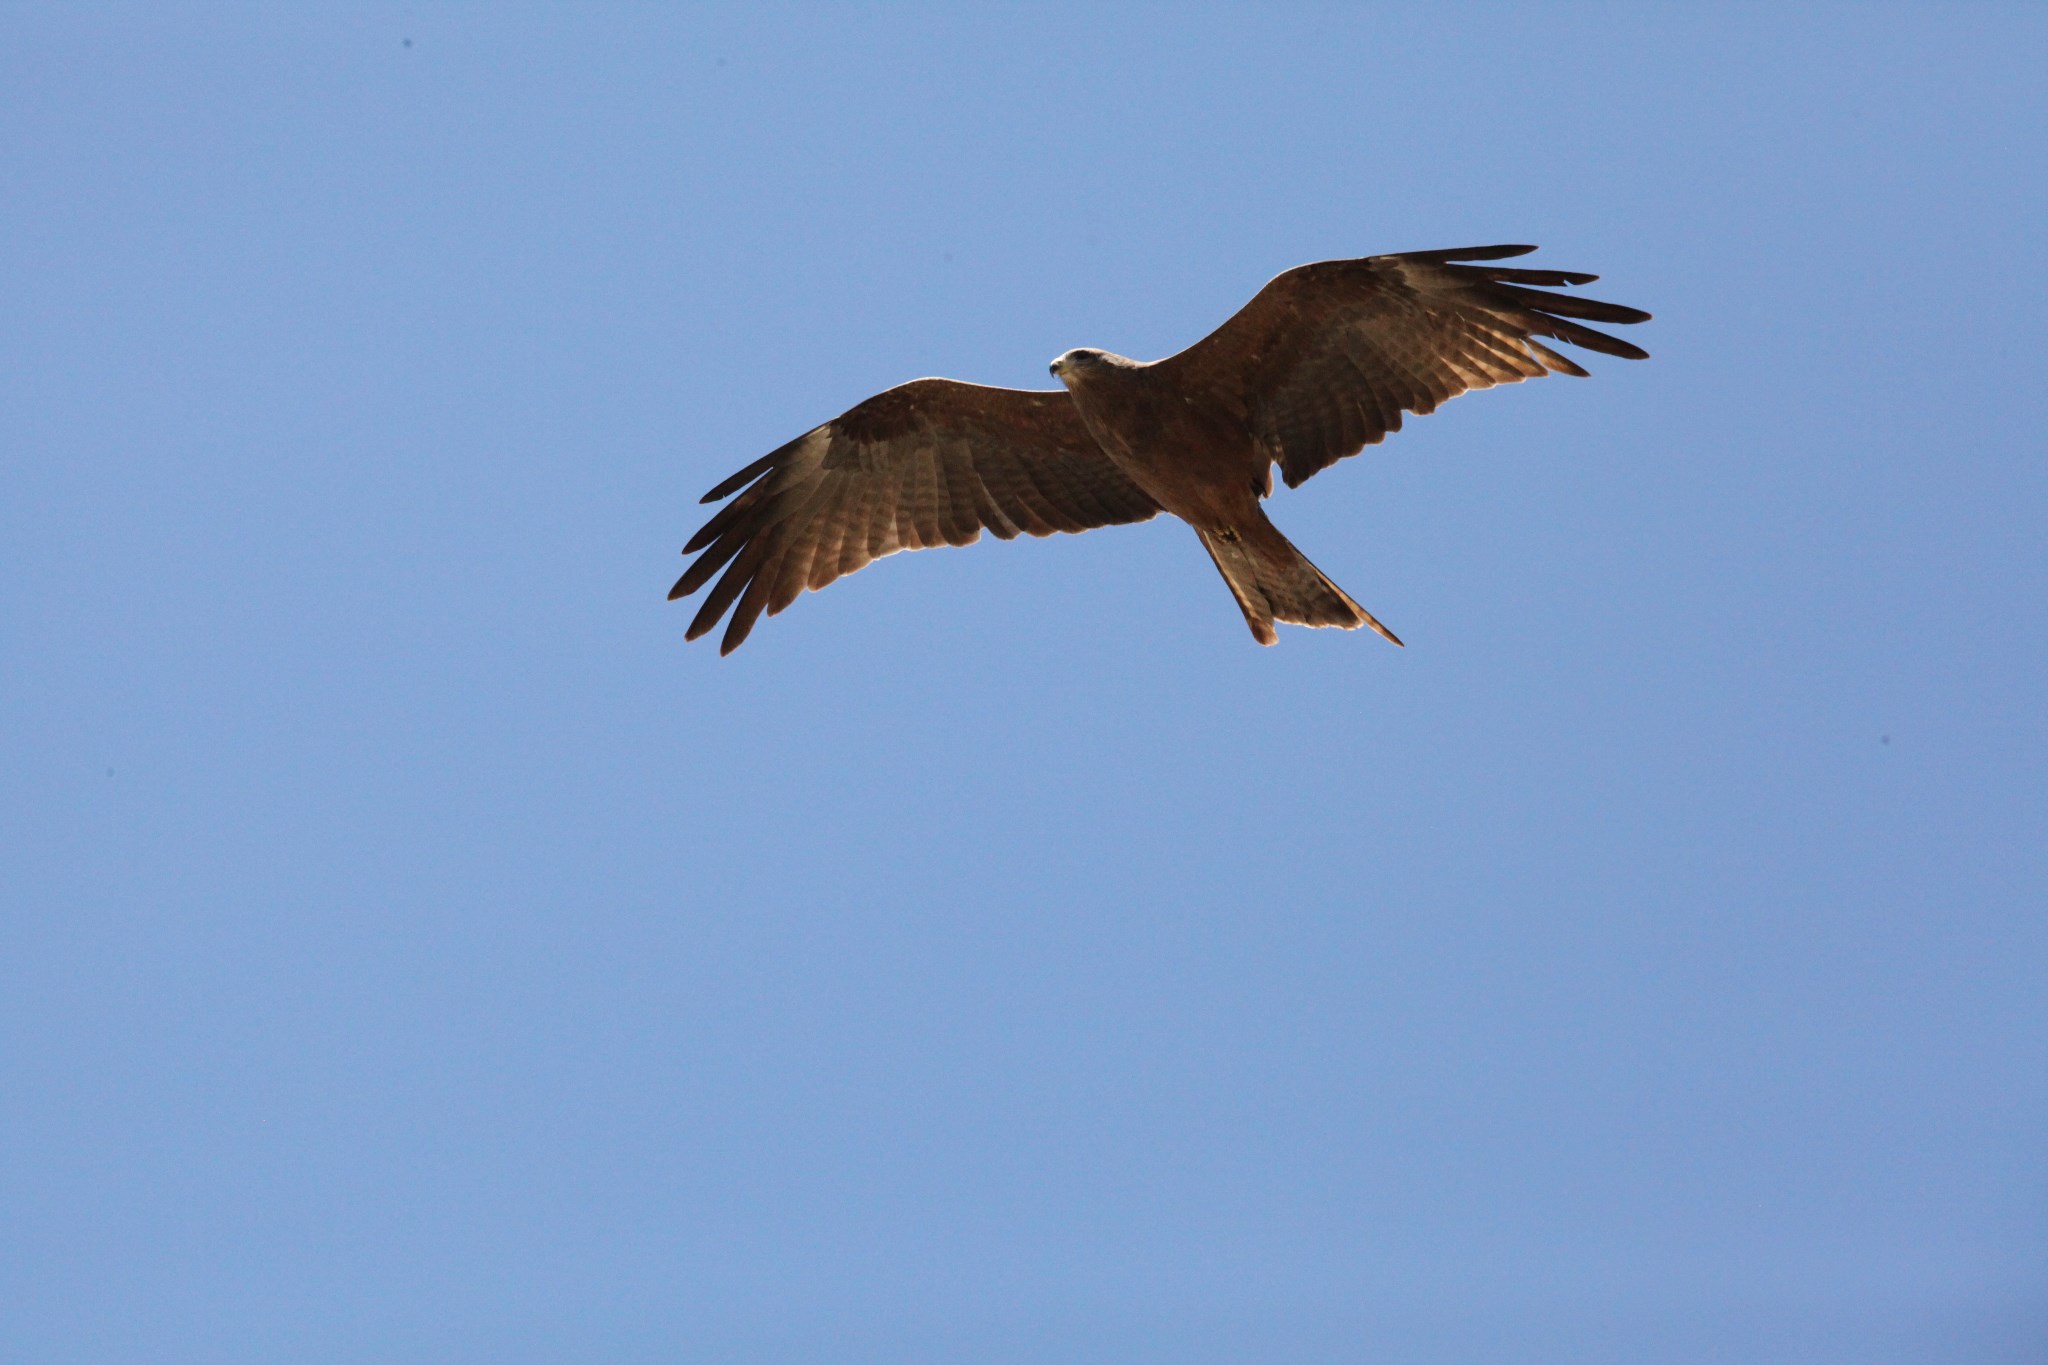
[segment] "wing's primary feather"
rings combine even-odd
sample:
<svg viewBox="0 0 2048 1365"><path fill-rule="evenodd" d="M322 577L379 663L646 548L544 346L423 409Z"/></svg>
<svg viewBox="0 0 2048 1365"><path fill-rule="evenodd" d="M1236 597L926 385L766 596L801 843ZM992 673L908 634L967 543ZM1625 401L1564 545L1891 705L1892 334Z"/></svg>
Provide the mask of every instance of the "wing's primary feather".
<svg viewBox="0 0 2048 1365"><path fill-rule="evenodd" d="M670 592L670 600L689 595L719 576L686 633L694 641L732 610L720 651L728 654L744 640L761 614L775 615L801 595L899 550L973 543L985 528L1004 540L1023 533L1039 536L1150 519L1159 506L1114 466L1089 434L1066 392L1005 389L923 378L880 393L742 469L713 488L704 502L736 496L691 537L683 553L698 555Z"/></svg>
<svg viewBox="0 0 2048 1365"><path fill-rule="evenodd" d="M1628 359L1646 358L1644 350L1572 319L1626 325L1650 319L1643 310L1534 289L1591 283L1594 274L1458 264L1524 255L1535 247L1497 245L1313 263L1282 273L1210 336L1158 364L1164 378L1192 392L1221 392L1238 406L1291 487L1400 428L1403 413L1425 414L1458 393L1552 373L1586 376L1585 369L1537 340L1541 336Z"/></svg>

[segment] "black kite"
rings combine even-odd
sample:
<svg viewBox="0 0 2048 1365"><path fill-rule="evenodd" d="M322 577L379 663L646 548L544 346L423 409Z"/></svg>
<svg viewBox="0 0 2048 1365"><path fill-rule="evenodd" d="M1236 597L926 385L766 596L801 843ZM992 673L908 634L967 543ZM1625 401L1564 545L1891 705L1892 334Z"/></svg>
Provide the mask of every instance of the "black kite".
<svg viewBox="0 0 2048 1365"><path fill-rule="evenodd" d="M1194 527L1262 645L1276 643L1275 620L1348 629L1366 625L1397 645L1400 641L1305 558L1263 515L1275 463L1290 488L1401 427L1402 412L1425 414L1456 394L1555 372L1584 377L1588 372L1535 339L1542 336L1624 358L1647 358L1642 349L1571 320L1626 324L1648 320L1645 311L1536 289L1591 283L1594 274L1456 264L1520 256L1536 248L1511 244L1311 263L1280 274L1211 335L1174 356L1147 364L1095 349L1070 350L1050 365L1064 391L1021 391L926 377L879 393L732 475L703 497L707 503L739 493L690 539L683 553L700 554L670 592L671 600L694 593L724 569L686 633L694 641L733 608L720 653L736 649L764 611L773 616L801 595L899 550L973 543L984 528L1005 539L1144 521L1165 509Z"/></svg>

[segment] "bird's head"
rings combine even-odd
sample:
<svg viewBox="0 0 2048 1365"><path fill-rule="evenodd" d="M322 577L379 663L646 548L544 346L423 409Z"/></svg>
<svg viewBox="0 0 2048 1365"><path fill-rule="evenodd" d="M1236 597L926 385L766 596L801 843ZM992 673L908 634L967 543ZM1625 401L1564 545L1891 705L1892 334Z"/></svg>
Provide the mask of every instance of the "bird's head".
<svg viewBox="0 0 2048 1365"><path fill-rule="evenodd" d="M1089 374L1116 367L1132 367L1134 363L1123 357L1095 348L1077 348L1066 352L1050 363L1051 375L1070 385Z"/></svg>

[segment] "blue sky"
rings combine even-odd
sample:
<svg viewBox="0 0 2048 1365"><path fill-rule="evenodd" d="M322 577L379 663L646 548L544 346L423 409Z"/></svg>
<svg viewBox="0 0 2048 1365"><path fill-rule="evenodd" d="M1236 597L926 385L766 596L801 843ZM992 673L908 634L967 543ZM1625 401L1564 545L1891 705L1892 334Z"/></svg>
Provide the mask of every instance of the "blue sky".
<svg viewBox="0 0 2048 1365"><path fill-rule="evenodd" d="M2048 22L2033 8L867 9L5 6L0 21L0 650L0 1355L35 1361L2020 1361L2048 1350L2048 538L2040 360ZM1296 628L1259 650L1191 533L1174 522L896 557L795 604L724 661L663 598L706 487L867 394L923 373L1035 388L1070 345L1159 357L1207 333L1277 271L1313 258L1520 240L1658 320L1631 332L1655 359L1468 397L1270 504L1281 529L1409 644Z"/></svg>

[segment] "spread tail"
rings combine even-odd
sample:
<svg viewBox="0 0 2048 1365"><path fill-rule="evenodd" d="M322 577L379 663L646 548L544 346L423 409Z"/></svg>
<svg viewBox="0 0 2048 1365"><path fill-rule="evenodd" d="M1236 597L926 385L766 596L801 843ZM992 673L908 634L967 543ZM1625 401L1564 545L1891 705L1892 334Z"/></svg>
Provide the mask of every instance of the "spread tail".
<svg viewBox="0 0 2048 1365"><path fill-rule="evenodd" d="M1368 626L1396 646L1402 642L1315 567L1268 521L1261 510L1253 509L1254 522L1216 531L1197 528L1203 543L1235 597L1256 640L1268 646L1277 642L1276 621L1346 629Z"/></svg>

